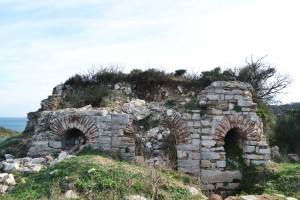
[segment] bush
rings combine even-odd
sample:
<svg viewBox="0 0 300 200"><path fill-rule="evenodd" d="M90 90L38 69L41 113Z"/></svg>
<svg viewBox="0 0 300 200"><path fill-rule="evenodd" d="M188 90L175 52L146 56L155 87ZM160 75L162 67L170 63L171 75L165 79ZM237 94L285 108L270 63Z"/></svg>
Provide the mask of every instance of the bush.
<svg viewBox="0 0 300 200"><path fill-rule="evenodd" d="M300 110L290 110L285 113L285 114L277 116L277 122L275 130L275 134L273 137L272 145L276 145L281 149L286 149L287 153L295 153L300 154Z"/></svg>

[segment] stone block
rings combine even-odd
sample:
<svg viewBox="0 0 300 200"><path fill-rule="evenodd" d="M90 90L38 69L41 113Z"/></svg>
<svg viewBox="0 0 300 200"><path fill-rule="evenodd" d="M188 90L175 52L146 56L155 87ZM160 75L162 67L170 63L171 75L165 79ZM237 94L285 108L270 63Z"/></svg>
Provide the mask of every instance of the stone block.
<svg viewBox="0 0 300 200"><path fill-rule="evenodd" d="M123 125L125 125L129 123L129 115L125 114L121 114L117 115L117 122Z"/></svg>
<svg viewBox="0 0 300 200"><path fill-rule="evenodd" d="M195 121L193 126L196 128L197 128L201 127L201 123L198 121L196 121L196 123Z"/></svg>
<svg viewBox="0 0 300 200"><path fill-rule="evenodd" d="M252 115L251 117L251 121L257 122L261 121L260 120L259 116L255 115Z"/></svg>
<svg viewBox="0 0 300 200"><path fill-rule="evenodd" d="M210 168L211 166L211 161L209 160L201 160L201 167L203 167Z"/></svg>
<svg viewBox="0 0 300 200"><path fill-rule="evenodd" d="M268 160L252 160L250 161L251 165L267 165L271 162Z"/></svg>
<svg viewBox="0 0 300 200"><path fill-rule="evenodd" d="M229 110L230 110L234 109L235 105L236 104L229 103Z"/></svg>
<svg viewBox="0 0 300 200"><path fill-rule="evenodd" d="M206 181L208 183L220 183L229 182L233 182L233 180L241 180L242 176L242 174L238 171L228 171L210 170L202 170L201 172L201 176L202 180Z"/></svg>
<svg viewBox="0 0 300 200"><path fill-rule="evenodd" d="M250 145L254 146L258 143L255 141L247 140L243 143L246 145Z"/></svg>
<svg viewBox="0 0 300 200"><path fill-rule="evenodd" d="M243 96L241 95L234 95L234 99L237 100L243 99Z"/></svg>
<svg viewBox="0 0 300 200"><path fill-rule="evenodd" d="M60 141L49 141L49 147L57 149L61 149L62 147L62 142Z"/></svg>
<svg viewBox="0 0 300 200"><path fill-rule="evenodd" d="M201 143L203 146L214 146L216 143L216 141L214 140L202 140Z"/></svg>
<svg viewBox="0 0 300 200"><path fill-rule="evenodd" d="M200 140L200 135L198 134L191 134L191 138L193 139L197 139Z"/></svg>
<svg viewBox="0 0 300 200"><path fill-rule="evenodd" d="M186 124L187 127L194 127L194 122L190 121L187 121Z"/></svg>
<svg viewBox="0 0 300 200"><path fill-rule="evenodd" d="M182 119L185 120L190 120L192 116L190 115L192 114L187 113L183 113L182 115Z"/></svg>
<svg viewBox="0 0 300 200"><path fill-rule="evenodd" d="M199 152L189 152L189 158L195 160L200 160L201 158L201 153Z"/></svg>
<svg viewBox="0 0 300 200"><path fill-rule="evenodd" d="M243 106L242 111L245 112L250 112L251 109L249 108L244 108Z"/></svg>
<svg viewBox="0 0 300 200"><path fill-rule="evenodd" d="M243 149L244 152L249 153L255 152L255 146L244 146Z"/></svg>
<svg viewBox="0 0 300 200"><path fill-rule="evenodd" d="M200 131L204 134L210 134L211 132L211 128L204 128Z"/></svg>
<svg viewBox="0 0 300 200"><path fill-rule="evenodd" d="M255 160L263 160L263 155L251 154L247 154L245 155L242 156L246 159Z"/></svg>
<svg viewBox="0 0 300 200"><path fill-rule="evenodd" d="M104 115L106 116L102 116L101 119L102 122L111 122L112 118L111 119L111 115Z"/></svg>
<svg viewBox="0 0 300 200"><path fill-rule="evenodd" d="M208 94L207 97L208 100L218 100L219 99L219 95L217 94Z"/></svg>
<svg viewBox="0 0 300 200"><path fill-rule="evenodd" d="M203 186L202 184L202 189L205 190L214 191L216 189L214 185L212 184L204 184Z"/></svg>
<svg viewBox="0 0 300 200"><path fill-rule="evenodd" d="M221 188L219 189L225 189L232 190L237 188L240 184L238 183L225 183L227 184L223 183L217 183L216 188L217 189Z"/></svg>
<svg viewBox="0 0 300 200"><path fill-rule="evenodd" d="M215 152L202 152L201 155L202 159L206 160L215 159L219 159L220 158L220 154Z"/></svg>
<svg viewBox="0 0 300 200"><path fill-rule="evenodd" d="M179 150L177 150L177 155L178 159L187 159L188 158L187 151Z"/></svg>
<svg viewBox="0 0 300 200"><path fill-rule="evenodd" d="M201 139L204 140L213 140L214 138L214 136L201 136Z"/></svg>
<svg viewBox="0 0 300 200"><path fill-rule="evenodd" d="M225 95L224 99L225 97L225 100L231 100L235 97L232 95Z"/></svg>
<svg viewBox="0 0 300 200"><path fill-rule="evenodd" d="M187 144L181 144L177 145L177 150L192 151L199 151L200 149L199 145Z"/></svg>
<svg viewBox="0 0 300 200"><path fill-rule="evenodd" d="M226 161L217 161L217 167L220 168L225 168L226 166Z"/></svg>
<svg viewBox="0 0 300 200"><path fill-rule="evenodd" d="M235 89L231 91L232 94L237 95L242 95L243 93L243 91L241 90Z"/></svg>
<svg viewBox="0 0 300 200"><path fill-rule="evenodd" d="M223 111L219 109L212 108L211 110L211 114L216 115L222 115Z"/></svg>
<svg viewBox="0 0 300 200"><path fill-rule="evenodd" d="M201 123L202 127L206 127L211 126L211 122L210 122L206 120L202 120Z"/></svg>
<svg viewBox="0 0 300 200"><path fill-rule="evenodd" d="M196 113L192 115L192 119L195 120L200 120L201 118L200 114L196 114Z"/></svg>
<svg viewBox="0 0 300 200"><path fill-rule="evenodd" d="M200 163L200 161L198 160L178 160L178 166L181 167L199 167Z"/></svg>
<svg viewBox="0 0 300 200"><path fill-rule="evenodd" d="M259 148L258 153L263 154L271 154L271 150L269 148L267 149L260 149Z"/></svg>
<svg viewBox="0 0 300 200"><path fill-rule="evenodd" d="M200 140L198 139L192 139L192 144L195 145L200 145Z"/></svg>

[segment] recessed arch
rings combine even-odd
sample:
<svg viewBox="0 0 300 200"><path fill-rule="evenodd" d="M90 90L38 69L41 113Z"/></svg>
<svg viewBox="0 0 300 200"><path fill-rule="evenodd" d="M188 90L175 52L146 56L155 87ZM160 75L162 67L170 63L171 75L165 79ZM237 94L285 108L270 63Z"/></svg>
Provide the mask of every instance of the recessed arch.
<svg viewBox="0 0 300 200"><path fill-rule="evenodd" d="M240 129L241 134L243 134L243 138L248 139L256 140L258 134L261 134L263 130L263 126L262 122L255 122L250 120L252 119L248 116L240 115L226 115L222 121L218 123L217 127L216 128L216 134L219 138L220 139L224 139L226 135L231 129L236 128Z"/></svg>
<svg viewBox="0 0 300 200"><path fill-rule="evenodd" d="M58 141L62 141L63 137L64 137L66 132L70 130L74 130L76 129L82 132L85 138L86 144L89 144L98 143L99 139L99 136L98 129L94 122L87 117L83 115L78 115L72 114L74 115L69 115L64 117L55 119L51 124L50 127L51 131L50 136L49 134L51 140Z"/></svg>

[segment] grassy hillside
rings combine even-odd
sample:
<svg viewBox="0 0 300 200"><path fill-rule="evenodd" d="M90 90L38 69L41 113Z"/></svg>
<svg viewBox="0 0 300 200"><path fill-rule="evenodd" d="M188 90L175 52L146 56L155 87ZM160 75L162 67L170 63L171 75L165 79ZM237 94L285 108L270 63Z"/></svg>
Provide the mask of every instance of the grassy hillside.
<svg viewBox="0 0 300 200"><path fill-rule="evenodd" d="M279 194L300 199L300 163L273 163L268 166L264 166L247 168L243 170L243 179L240 186L236 192L239 194Z"/></svg>
<svg viewBox="0 0 300 200"><path fill-rule="evenodd" d="M158 170L139 165L130 164L123 161L117 161L92 151L86 151L84 154L68 160L54 166L50 166L39 173L26 175L24 178L17 180L18 184L15 190L11 194L3 196L2 199L64 199L64 194L67 190L71 189L76 192L80 199L121 199L125 196L130 195L141 195L151 199L203 199L203 195L192 196L185 185L189 185L194 187L198 187L190 177L186 177L177 172L169 170Z"/></svg>
<svg viewBox="0 0 300 200"><path fill-rule="evenodd" d="M12 130L2 127L0 127L0 138L7 138L12 136L16 136L16 135L20 134L20 132Z"/></svg>

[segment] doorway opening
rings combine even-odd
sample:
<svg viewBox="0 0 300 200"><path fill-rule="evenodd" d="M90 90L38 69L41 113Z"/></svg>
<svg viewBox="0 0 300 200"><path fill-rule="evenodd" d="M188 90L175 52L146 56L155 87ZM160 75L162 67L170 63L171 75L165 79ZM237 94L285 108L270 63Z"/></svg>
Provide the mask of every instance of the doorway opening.
<svg viewBox="0 0 300 200"><path fill-rule="evenodd" d="M244 163L243 154L243 143L244 143L241 130L237 128L233 128L229 130L224 139L224 147L226 155L226 169L230 170L234 170L239 168L240 165Z"/></svg>
<svg viewBox="0 0 300 200"><path fill-rule="evenodd" d="M86 143L86 139L84 133L81 131L75 128L73 128L66 131L62 138L62 149L63 151L67 151L69 153L75 152L75 151L79 150L80 147Z"/></svg>

